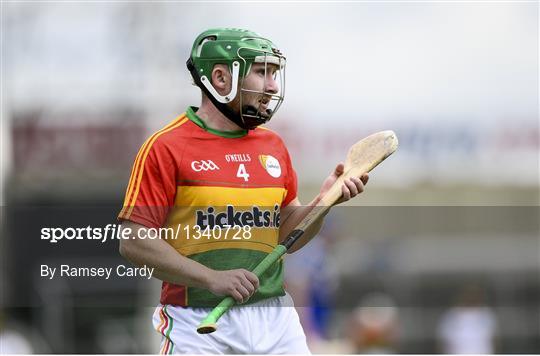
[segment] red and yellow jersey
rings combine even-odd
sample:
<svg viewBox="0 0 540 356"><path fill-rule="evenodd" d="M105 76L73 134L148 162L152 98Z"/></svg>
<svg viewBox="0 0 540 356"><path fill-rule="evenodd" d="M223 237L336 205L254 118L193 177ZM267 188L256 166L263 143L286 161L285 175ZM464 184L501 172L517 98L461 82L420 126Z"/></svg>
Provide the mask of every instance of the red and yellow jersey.
<svg viewBox="0 0 540 356"><path fill-rule="evenodd" d="M278 244L280 208L289 204L297 196L297 181L287 149L279 136L268 129L260 128L251 131L221 132L206 128L191 106L187 111L161 130L152 135L143 145L135 160L124 202L124 206L119 215L119 220L129 220L153 228L168 228L173 236L165 240L180 253L213 269L222 270L241 268L252 270ZM200 288L182 286L164 282L162 287L161 304L208 307L216 305L222 298ZM283 284L283 264L281 260L260 277L260 288L248 302L254 302L268 297L284 295Z"/></svg>

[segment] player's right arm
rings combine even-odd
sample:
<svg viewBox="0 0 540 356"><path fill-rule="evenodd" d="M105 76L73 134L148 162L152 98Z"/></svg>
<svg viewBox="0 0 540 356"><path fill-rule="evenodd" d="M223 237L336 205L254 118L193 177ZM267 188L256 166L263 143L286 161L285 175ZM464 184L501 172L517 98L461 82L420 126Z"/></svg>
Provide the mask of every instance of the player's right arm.
<svg viewBox="0 0 540 356"><path fill-rule="evenodd" d="M256 275L244 269L239 269L223 271L216 271L205 266L180 254L170 245L166 241L159 239L142 239L137 236L147 236L138 232L139 229L148 229L147 227L130 221L123 221L122 228L131 228L130 239L120 240L120 254L135 265L154 268L153 276L164 281L176 284L206 289L217 295L230 295L239 303L246 301L256 290L259 286L259 281Z"/></svg>

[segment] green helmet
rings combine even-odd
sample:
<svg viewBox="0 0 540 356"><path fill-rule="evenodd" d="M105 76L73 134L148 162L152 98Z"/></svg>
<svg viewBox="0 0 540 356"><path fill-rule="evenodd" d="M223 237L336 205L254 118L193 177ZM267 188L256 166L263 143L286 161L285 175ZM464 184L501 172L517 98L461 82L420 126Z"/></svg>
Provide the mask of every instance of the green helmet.
<svg viewBox="0 0 540 356"><path fill-rule="evenodd" d="M198 36L194 42L190 57L187 62L187 66L196 84L223 114L241 127L249 130L270 120L281 104L284 97L284 79L285 58L272 42L256 33L248 30L228 28L218 28L205 31ZM253 63L264 63L266 72L268 64L278 65L279 70L279 79L280 87L278 93L250 90L243 87L243 80L248 74ZM221 96L211 84L211 75L215 64L226 64L231 72L232 80L231 92ZM242 104L242 94L248 92L257 94L269 99L269 104L267 109ZM227 104L234 100L238 94L240 88L240 112L236 112Z"/></svg>

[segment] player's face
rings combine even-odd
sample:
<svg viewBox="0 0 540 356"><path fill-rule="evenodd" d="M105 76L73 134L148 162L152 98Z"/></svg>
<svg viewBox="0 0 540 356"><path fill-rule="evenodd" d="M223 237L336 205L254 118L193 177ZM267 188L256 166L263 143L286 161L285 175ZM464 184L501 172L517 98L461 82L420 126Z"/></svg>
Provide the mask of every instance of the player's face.
<svg viewBox="0 0 540 356"><path fill-rule="evenodd" d="M248 105L257 109L264 116L269 106L273 94L278 94L279 90L279 86L277 81L279 66L272 64L267 64L265 69L265 63L254 63L251 67L249 74L244 79L242 85L242 106Z"/></svg>

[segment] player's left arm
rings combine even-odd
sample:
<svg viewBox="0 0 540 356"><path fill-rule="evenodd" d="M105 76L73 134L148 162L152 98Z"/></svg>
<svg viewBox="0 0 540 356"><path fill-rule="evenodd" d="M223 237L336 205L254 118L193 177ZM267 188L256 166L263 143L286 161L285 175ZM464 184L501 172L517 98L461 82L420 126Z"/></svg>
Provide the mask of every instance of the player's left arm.
<svg viewBox="0 0 540 356"><path fill-rule="evenodd" d="M331 174L326 178L321 187L320 193L307 205L302 205L299 199L295 198L286 206L281 209L281 223L279 237L279 242L282 242L287 236L302 220L319 202L338 178L344 173L344 167L343 163L339 163ZM344 181L342 188L342 196L334 205L347 201L356 196L364 191L364 187L367 183L369 179L368 174L364 174L361 178L352 177ZM321 230L324 218L324 214L307 228L302 236L287 252L292 253L303 247L306 244Z"/></svg>

